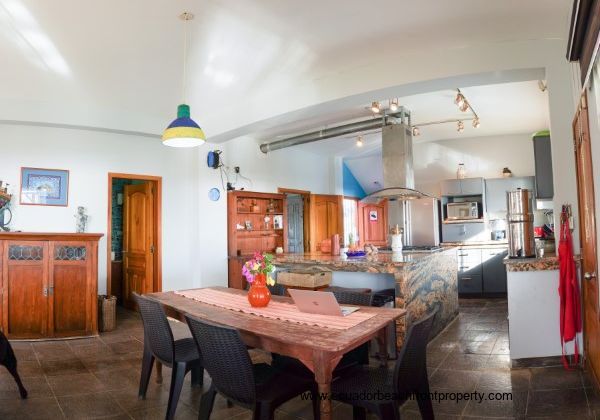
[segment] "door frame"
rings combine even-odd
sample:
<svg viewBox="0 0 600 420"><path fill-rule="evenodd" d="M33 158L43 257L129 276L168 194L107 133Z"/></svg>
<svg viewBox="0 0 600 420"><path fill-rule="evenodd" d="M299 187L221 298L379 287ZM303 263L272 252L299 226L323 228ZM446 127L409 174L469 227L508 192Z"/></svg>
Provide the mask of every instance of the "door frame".
<svg viewBox="0 0 600 420"><path fill-rule="evenodd" d="M113 179L127 179L144 181L148 181L152 183L155 191L154 198L155 204L154 208L155 228L154 234L156 239L155 249L153 263L153 292L162 292L162 177L157 176L108 172L108 178L107 238L107 295L111 295L111 282L112 278L111 265L112 223L112 185Z"/></svg>
<svg viewBox="0 0 600 420"><path fill-rule="evenodd" d="M302 196L303 200L303 221L304 225L303 228L303 232L304 252L310 252L311 248L312 229L314 225L311 217L312 213L311 200L310 201L311 192L307 190L290 189L288 188L278 187L277 191L280 194L294 194ZM287 248L284 252L288 252Z"/></svg>
<svg viewBox="0 0 600 420"><path fill-rule="evenodd" d="M577 198L578 196L580 243L582 260L578 271L581 276L581 301L582 321L583 355L585 366L591 373L597 386L599 382L599 370L598 361L600 357L598 354L599 346L597 334L590 334L588 323L596 323L595 328L598 328L598 313L591 313L589 306L595 306L597 311L599 306L598 285L598 279L595 275L587 280L584 273L589 272L597 272L598 256L598 245L596 241L597 227L595 213L595 192L593 175L588 179L580 173L580 154L577 142L586 143L589 154L589 171L593 173L593 161L589 122L589 109L587 103L587 95L585 91L580 97L572 124L577 182ZM590 207L584 207L586 192L588 197L592 196ZM587 186L582 192L579 179L583 179ZM585 248L589 246L594 252L588 255ZM591 280L595 282L595 287L589 284ZM596 351L593 355L590 347ZM589 296L590 288L593 294ZM591 340L596 342L590 345ZM590 261L594 265L590 267ZM595 358L595 362L590 361Z"/></svg>

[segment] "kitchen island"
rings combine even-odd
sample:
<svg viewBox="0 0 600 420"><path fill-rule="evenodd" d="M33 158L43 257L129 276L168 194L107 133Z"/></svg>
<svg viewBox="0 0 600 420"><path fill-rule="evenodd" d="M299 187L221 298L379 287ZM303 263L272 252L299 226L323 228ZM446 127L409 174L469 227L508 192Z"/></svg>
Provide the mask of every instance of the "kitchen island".
<svg viewBox="0 0 600 420"><path fill-rule="evenodd" d="M274 263L278 270L303 271L365 272L365 283L369 281L368 274L391 274L395 282L395 307L406 309L408 314L396 323L396 335L398 349L402 345L407 328L414 322L433 310L438 308L438 311L430 337L432 338L454 319L458 313L457 268L457 255L456 248L446 248L433 252L407 252L400 254L380 253L361 258L350 258L314 253L276 255Z"/></svg>
<svg viewBox="0 0 600 420"><path fill-rule="evenodd" d="M557 362L562 354L562 350L560 335L560 300L558 292L559 282L559 264L557 256L552 254L534 258L505 259L508 281L508 303L510 356L513 366L531 366L548 361ZM572 341L565 346L565 354L572 354L574 350ZM583 348L581 340L582 336L578 334L579 348ZM575 256L577 263L580 257Z"/></svg>

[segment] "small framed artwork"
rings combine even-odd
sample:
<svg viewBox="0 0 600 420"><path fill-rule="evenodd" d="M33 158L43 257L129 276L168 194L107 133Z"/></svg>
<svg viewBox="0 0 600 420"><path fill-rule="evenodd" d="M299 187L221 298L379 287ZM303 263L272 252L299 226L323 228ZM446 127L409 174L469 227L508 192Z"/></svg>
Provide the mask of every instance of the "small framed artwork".
<svg viewBox="0 0 600 420"><path fill-rule="evenodd" d="M377 221L378 219L378 214L377 210L370 210L369 213L369 220L372 221Z"/></svg>
<svg viewBox="0 0 600 420"><path fill-rule="evenodd" d="M283 215L276 215L274 216L273 217L273 225L274 229L282 229L283 227Z"/></svg>
<svg viewBox="0 0 600 420"><path fill-rule="evenodd" d="M25 205L67 206L68 206L69 170L46 169L22 167L21 172L20 204Z"/></svg>

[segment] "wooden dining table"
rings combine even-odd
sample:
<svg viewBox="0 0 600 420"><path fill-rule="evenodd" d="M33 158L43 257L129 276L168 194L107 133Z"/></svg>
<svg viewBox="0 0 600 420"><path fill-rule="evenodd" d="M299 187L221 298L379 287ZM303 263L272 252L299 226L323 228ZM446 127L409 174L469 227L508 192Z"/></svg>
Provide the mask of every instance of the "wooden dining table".
<svg viewBox="0 0 600 420"><path fill-rule="evenodd" d="M170 292L161 292L146 295L162 304L168 316L185 322L184 315L188 314L199 319L214 322L237 329L246 345L298 359L314 373L320 395L330 395L333 371L344 354L374 338L378 341L380 364L387 365L387 325L406 314L405 309L370 307L361 307L359 311L373 313L372 317L350 328L343 330L296 323L278 319L272 319L211 305ZM330 398L322 398L320 402L321 420L328 420L332 418L332 406ZM232 294L247 294L243 290L224 288L216 288ZM274 301L291 302L289 297L273 296Z"/></svg>

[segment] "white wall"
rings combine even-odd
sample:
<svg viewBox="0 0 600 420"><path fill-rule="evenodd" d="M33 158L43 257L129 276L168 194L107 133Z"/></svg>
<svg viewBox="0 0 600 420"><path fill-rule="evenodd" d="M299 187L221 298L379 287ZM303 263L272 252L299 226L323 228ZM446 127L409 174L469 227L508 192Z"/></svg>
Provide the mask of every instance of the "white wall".
<svg viewBox="0 0 600 420"><path fill-rule="evenodd" d="M209 188L216 187L222 190L219 172L206 166L206 152L218 148L223 151L222 157L229 166L241 166L242 174L252 180L252 185L243 185L248 189L267 192L276 192L278 187L310 190L315 193L330 193L329 159L290 149L265 155L259 151L257 143L248 137L216 146L209 143L195 150L164 147L158 139L80 130L0 124L0 179L10 184L14 199L12 205L14 217L10 226L14 230L46 232L74 232L76 206L85 206L90 216L88 231L103 233L99 253L99 293L106 291L106 247L108 192L108 173L113 172L161 176L163 180L162 226L163 242L163 290L169 290L227 284L227 206L226 193L221 190L221 200L214 202L208 199ZM70 170L69 207L22 206L17 203L21 166L66 169Z"/></svg>
<svg viewBox="0 0 600 420"><path fill-rule="evenodd" d="M514 272L509 271L507 280L510 354L511 359L558 356L562 354L560 335L560 300L557 292L559 283L559 270L546 270L544 271ZM569 342L565 347L565 354L574 354L574 342ZM582 333L577 336L579 352L583 352Z"/></svg>
<svg viewBox="0 0 600 420"><path fill-rule="evenodd" d="M10 228L17 230L40 232L75 232L75 214L77 206L86 206L90 217L88 231L103 233L99 250L99 292L104 293L106 289L106 241L108 205L108 172L154 175L163 177L163 290L192 287L192 259L194 232L188 227L194 224L194 195L193 182L196 174L197 158L195 154L162 146L161 141L148 138L90 131L43 127L8 125L0 125L0 178L11 185L13 196L12 209L15 216ZM65 169L70 170L69 207L27 206L19 205L20 170L22 166Z"/></svg>
<svg viewBox="0 0 600 420"><path fill-rule="evenodd" d="M232 167L239 166L241 175L252 181L240 180L236 187L259 192L277 192L277 187L306 190L316 193L325 194L332 193L330 178L330 166L333 162L328 158L315 155L291 148L263 154L259 149L259 143L251 138L241 138L219 145L213 145L208 148L199 149L198 189L199 205L198 230L199 252L195 252L193 256L199 274L194 283L195 288L213 285L227 285L227 243L226 216L227 210L226 193L222 191L222 199L215 203L208 199L209 188L216 187L222 189L219 171L207 167L205 163L207 150L218 149L223 151L221 156L224 162L229 168L229 175L232 182L235 178Z"/></svg>
<svg viewBox="0 0 600 420"><path fill-rule="evenodd" d="M500 178L503 167L509 167L515 176L531 176L535 173L533 147L530 133L500 136L477 137L420 143L416 140L413 148L414 158L415 180L417 188L438 196L440 195L439 181L456 177L456 171L459 163L464 163L469 177Z"/></svg>

